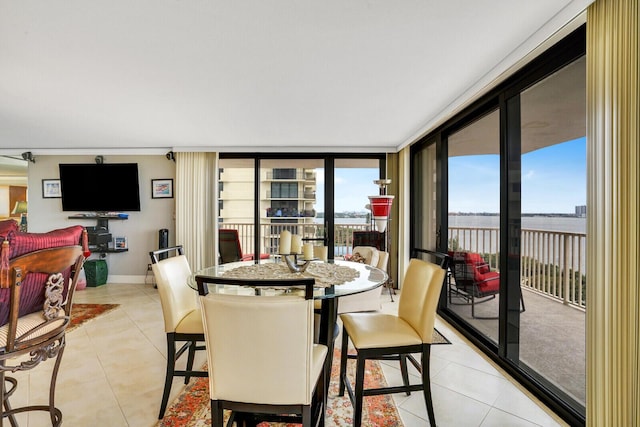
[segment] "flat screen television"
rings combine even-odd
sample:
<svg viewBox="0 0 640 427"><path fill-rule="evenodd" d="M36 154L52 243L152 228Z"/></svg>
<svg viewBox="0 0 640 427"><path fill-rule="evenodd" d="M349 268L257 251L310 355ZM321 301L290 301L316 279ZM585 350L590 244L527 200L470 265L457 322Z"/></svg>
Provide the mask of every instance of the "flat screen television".
<svg viewBox="0 0 640 427"><path fill-rule="evenodd" d="M104 164L59 164L62 200L62 211L87 211L99 213L103 212L140 211L139 179L137 163L116 163Z"/></svg>

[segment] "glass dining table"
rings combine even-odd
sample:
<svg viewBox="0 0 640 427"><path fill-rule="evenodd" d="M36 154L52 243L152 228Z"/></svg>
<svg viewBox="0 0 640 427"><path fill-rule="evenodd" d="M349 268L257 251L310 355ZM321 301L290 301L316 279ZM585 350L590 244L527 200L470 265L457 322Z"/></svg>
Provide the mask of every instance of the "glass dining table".
<svg viewBox="0 0 640 427"><path fill-rule="evenodd" d="M202 280L223 278L245 280L267 279L272 280L280 279L287 280L305 278L315 278L315 285L312 299L320 301L320 320L318 342L327 346L329 351L325 367L327 386L330 378L334 345L337 332L337 313L338 299L343 296L352 295L368 291L383 285L388 279L387 273L380 269L365 264L341 260L330 260L326 263L318 261L314 261L309 264L304 272L291 272L287 265L278 257L253 261L234 262L206 268L195 272L188 281L190 287L198 291L197 276ZM199 291L201 294L214 293L262 295L269 296L286 295L291 289L285 290L276 286L272 289L263 287L257 288L225 284L210 284Z"/></svg>

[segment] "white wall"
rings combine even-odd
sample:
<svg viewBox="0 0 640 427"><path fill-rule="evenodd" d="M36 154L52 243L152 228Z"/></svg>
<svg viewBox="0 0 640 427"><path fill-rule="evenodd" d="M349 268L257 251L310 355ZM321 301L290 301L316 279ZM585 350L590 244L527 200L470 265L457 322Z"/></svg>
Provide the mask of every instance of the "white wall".
<svg viewBox="0 0 640 427"><path fill-rule="evenodd" d="M166 227L169 231L169 245L175 244L175 199L151 199L151 179L175 179L175 163L166 159L165 155L141 155L135 156L109 155L104 157L104 163L138 163L141 212L127 212L129 216L128 220L109 220L109 230L113 236L127 236L129 252L106 255L110 283L125 283L143 282L147 267L150 261L148 252L158 248L158 230ZM72 225L95 226L97 221L89 219L85 220L69 219L68 216L78 212L62 212L61 199L42 198L42 179L59 179L58 163L94 163L95 155L61 156L48 156L38 155L35 163L28 164L29 232L43 232ZM94 254L90 259L98 259L100 255Z"/></svg>

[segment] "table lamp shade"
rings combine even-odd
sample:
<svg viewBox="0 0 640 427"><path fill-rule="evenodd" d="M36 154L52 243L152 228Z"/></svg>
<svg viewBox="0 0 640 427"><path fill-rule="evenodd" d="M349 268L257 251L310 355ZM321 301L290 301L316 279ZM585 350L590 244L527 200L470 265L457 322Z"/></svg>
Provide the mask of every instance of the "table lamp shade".
<svg viewBox="0 0 640 427"><path fill-rule="evenodd" d="M13 211L12 209L12 214L22 214L27 213L27 201L17 201L15 204Z"/></svg>

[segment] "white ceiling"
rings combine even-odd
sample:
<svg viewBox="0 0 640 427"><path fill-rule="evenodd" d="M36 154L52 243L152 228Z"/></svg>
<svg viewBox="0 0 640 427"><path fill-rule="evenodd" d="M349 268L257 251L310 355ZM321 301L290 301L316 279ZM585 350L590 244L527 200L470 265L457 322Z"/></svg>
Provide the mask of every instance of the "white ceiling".
<svg viewBox="0 0 640 427"><path fill-rule="evenodd" d="M26 150L44 154L112 149L118 151L136 150L295 151L394 151L410 143L516 66L519 61L584 10L590 0L447 0L327 0L323 1L263 0L229 1L197 0L0 0L0 153L16 154Z"/></svg>

